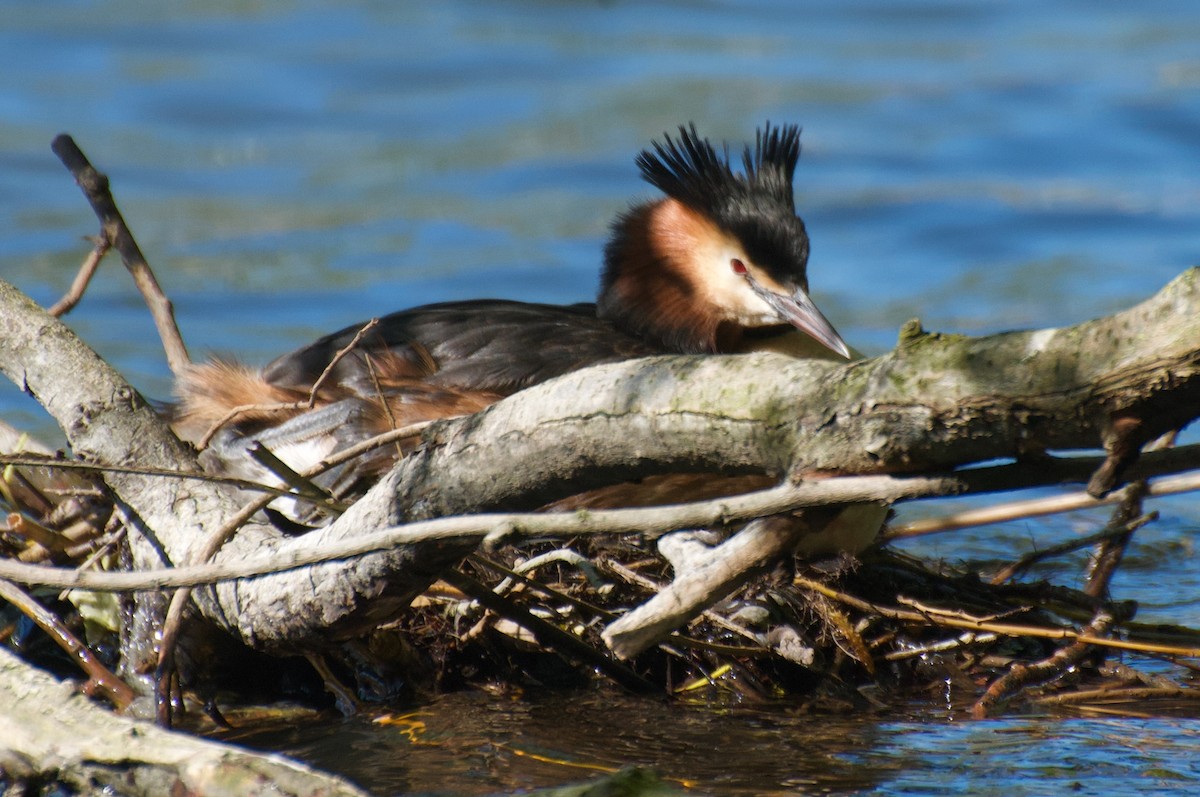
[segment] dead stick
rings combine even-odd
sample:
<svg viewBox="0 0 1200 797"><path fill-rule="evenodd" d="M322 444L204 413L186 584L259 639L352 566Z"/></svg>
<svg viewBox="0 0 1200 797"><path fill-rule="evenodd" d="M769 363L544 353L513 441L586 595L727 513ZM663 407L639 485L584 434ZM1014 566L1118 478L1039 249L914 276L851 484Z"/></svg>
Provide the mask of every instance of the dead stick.
<svg viewBox="0 0 1200 797"><path fill-rule="evenodd" d="M490 611L523 627L535 636L542 645L555 651L564 656L575 658L599 669L614 681L632 691L644 693L659 691L654 685L625 665L596 650L580 639L533 615L526 609L494 593L484 585L454 569L442 573L442 579L460 590Z"/></svg>
<svg viewBox="0 0 1200 797"><path fill-rule="evenodd" d="M108 177L96 170L69 135L60 133L52 142L52 149L75 178L101 223L101 235L117 250L149 308L163 344L169 367L176 376L181 375L191 361L174 319L172 304L163 292L111 195Z"/></svg>
<svg viewBox="0 0 1200 797"><path fill-rule="evenodd" d="M793 582L796 586L813 591L864 612L903 622L911 622L923 625L933 625L985 632L1014 637L1028 637L1076 642L1117 649L1174 656L1200 657L1200 646L1190 646L1162 645L1130 639L1117 639L1100 637L1062 627L1051 628L1010 623L999 623L982 620L954 617L900 609L866 601L834 589L823 583L795 575Z"/></svg>
<svg viewBox="0 0 1200 797"><path fill-rule="evenodd" d="M159 723L167 728L171 725L170 704L167 688L174 670L174 654L182 624L183 615L192 595L192 587L182 587L172 596L164 622L155 679L156 711ZM215 555L229 538L256 513L270 504L275 496L265 495L250 501L228 521L213 532L204 542L200 549L191 559L191 563L197 565L207 562ZM300 475L307 479L324 471L329 466L323 461Z"/></svg>
<svg viewBox="0 0 1200 797"><path fill-rule="evenodd" d="M0 578L0 598L18 608L58 644L88 677L89 683L99 689L118 711L122 711L135 699L134 691L100 662L88 647L66 628L58 618L13 583Z"/></svg>
<svg viewBox="0 0 1200 797"><path fill-rule="evenodd" d="M1093 646L1081 639L1060 649L1045 659L1028 665L1019 663L1015 664L1003 675L994 681L971 709L972 716L977 719L986 718L1000 702L1013 693L1030 684L1047 682L1076 666L1093 651ZM1106 611L1101 611L1083 633L1090 637L1105 637L1114 623L1114 617Z"/></svg>
<svg viewBox="0 0 1200 797"><path fill-rule="evenodd" d="M730 593L794 548L807 529L793 523L791 518L768 517L757 520L714 549L705 565L678 575L675 580L656 595L607 626L602 633L603 640L618 658L627 660L647 649Z"/></svg>
<svg viewBox="0 0 1200 797"><path fill-rule="evenodd" d="M1139 481L1129 485L1120 492L1124 495L1108 526L1116 528L1123 526L1128 528L1127 532L1106 539L1100 542L1090 570L1084 592L1093 598L1104 598L1108 592L1108 586L1122 559L1132 536L1137 527L1132 522L1142 513L1142 499L1147 493L1147 486L1145 482Z"/></svg>
<svg viewBox="0 0 1200 797"><path fill-rule="evenodd" d="M348 344L336 353L311 387L307 403L307 407L311 409L315 406L318 393L333 371L337 364L353 350L357 347L364 336L379 324L379 318L372 318L359 329Z"/></svg>
<svg viewBox="0 0 1200 797"><path fill-rule="evenodd" d="M1110 703L1141 702L1149 699L1190 700L1200 700L1200 689L1175 686L1156 687L1103 688L1039 697L1034 702L1044 705L1068 705L1086 703L1092 701Z"/></svg>
<svg viewBox="0 0 1200 797"><path fill-rule="evenodd" d="M1036 683L1043 683L1058 677L1084 660L1093 651L1093 646L1082 639L1078 639L1044 660L1030 664L1017 664L993 682L972 708L972 716L980 720L989 715L996 705L1025 686ZM1132 525L1141 513L1143 496L1147 493L1145 482L1135 482L1121 491L1121 499L1108 525L1109 529L1127 529L1121 533L1108 537L1100 542L1084 591L1089 597L1102 598L1107 594L1108 585L1120 562L1136 527ZM1082 633L1089 637L1103 637L1108 635L1112 627L1119 619L1108 609L1101 609Z"/></svg>
<svg viewBox="0 0 1200 797"><path fill-rule="evenodd" d="M94 239L94 247L85 259L70 288L66 294L47 311L51 316L60 317L66 314L78 304L86 290L100 263L111 247L111 242L105 237L101 236Z"/></svg>
<svg viewBox="0 0 1200 797"><path fill-rule="evenodd" d="M1158 519L1158 512L1151 512L1115 529L1109 526L1097 533L1034 551L1007 565L990 579L991 584L1000 585L1037 563L1046 559L1072 552L1104 541L1120 535L1126 535L1140 527Z"/></svg>
<svg viewBox="0 0 1200 797"><path fill-rule="evenodd" d="M1122 496L1111 494L1102 499L1094 499L1082 490L1043 498L1013 501L965 511L942 517L925 518L893 526L881 536L884 541L921 536L979 526L1087 509L1119 503ZM1200 473L1185 473L1158 480L1149 486L1148 496L1155 497L1200 490Z"/></svg>
<svg viewBox="0 0 1200 797"><path fill-rule="evenodd" d="M195 444L196 450L203 450L207 448L213 439L226 424L230 423L241 416L252 412L259 413L297 411L309 408L307 402L297 401L293 402L262 404L251 404L237 405L226 412L222 417L212 424L202 437Z"/></svg>
<svg viewBox="0 0 1200 797"><path fill-rule="evenodd" d="M172 596L164 622L155 677L156 711L160 725L167 728L171 726L169 687L174 668L174 654L182 624L183 615L189 603L193 591L192 587L182 587ZM274 500L273 495L264 495L253 499L204 541L204 545L191 559L192 563L207 562L233 534L255 514Z"/></svg>
<svg viewBox="0 0 1200 797"><path fill-rule="evenodd" d="M982 470L965 472L957 477L912 477L904 480L883 476L845 477L800 485L786 484L747 494L686 504L640 508L553 513L495 513L442 517L371 532L317 548L215 565L201 565L134 572L78 573L71 569L27 566L0 559L0 576L20 583L104 591L137 591L201 585L295 569L320 562L364 555L396 546L438 540L475 538L481 542L497 529L524 537L638 533L657 535L682 528L704 527L793 511L797 508L878 500L880 496L942 495L964 491L960 479L969 474L978 475ZM341 458L340 454L304 472L308 477ZM411 427L396 431L396 435L415 433Z"/></svg>

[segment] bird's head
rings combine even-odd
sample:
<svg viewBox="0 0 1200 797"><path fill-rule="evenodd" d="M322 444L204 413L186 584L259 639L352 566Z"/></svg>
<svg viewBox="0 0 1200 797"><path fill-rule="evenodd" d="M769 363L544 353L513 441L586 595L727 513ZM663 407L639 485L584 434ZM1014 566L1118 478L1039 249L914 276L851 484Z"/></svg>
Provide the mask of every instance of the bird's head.
<svg viewBox="0 0 1200 797"><path fill-rule="evenodd" d="M809 298L807 275L809 240L802 220L795 213L792 182L800 151L798 126L767 126L757 132L755 145L744 149L740 174L732 169L727 152L718 153L708 140L700 137L694 126L680 127L677 139L668 135L636 158L643 178L664 192L665 198L636 206L616 220L606 254L599 298L599 313L632 332L680 352L715 352L735 350L746 332L789 324L842 356L850 357L848 346Z"/></svg>

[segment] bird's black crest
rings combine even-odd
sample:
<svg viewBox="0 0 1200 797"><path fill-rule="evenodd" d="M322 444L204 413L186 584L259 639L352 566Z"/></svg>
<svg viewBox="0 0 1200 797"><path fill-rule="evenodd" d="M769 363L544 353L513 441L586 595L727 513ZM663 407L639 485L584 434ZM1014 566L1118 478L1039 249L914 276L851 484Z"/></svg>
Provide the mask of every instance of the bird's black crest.
<svg viewBox="0 0 1200 797"><path fill-rule="evenodd" d="M668 135L638 156L637 162L645 179L675 200L707 216L740 241L750 257L782 283L807 287L806 268L809 251L809 240L802 220L796 216L792 182L800 152L799 127L794 125L775 126L768 123L757 132L754 148L744 147L741 173L733 172L727 150L720 154L707 139L701 138L693 124L679 128L678 139Z"/></svg>
<svg viewBox="0 0 1200 797"><path fill-rule="evenodd" d="M754 148L746 146L743 153L743 174L737 174L731 169L727 146L720 155L708 140L700 137L694 124L680 127L678 139L664 133L664 142L653 142L653 150L642 151L636 161L645 179L670 197L720 220L727 216L731 205L758 204L764 200L778 202L794 214L793 177L800 153L800 129L797 125L773 126L768 122L757 134Z"/></svg>

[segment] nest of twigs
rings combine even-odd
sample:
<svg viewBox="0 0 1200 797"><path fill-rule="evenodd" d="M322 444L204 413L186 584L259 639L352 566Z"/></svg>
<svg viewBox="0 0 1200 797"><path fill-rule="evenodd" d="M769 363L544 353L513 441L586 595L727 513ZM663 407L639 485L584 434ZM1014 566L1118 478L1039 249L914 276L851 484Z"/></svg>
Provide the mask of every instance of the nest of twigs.
<svg viewBox="0 0 1200 797"><path fill-rule="evenodd" d="M1141 488L1127 487L1110 523L1092 536L1022 558L990 574L916 560L881 544L857 558L779 561L655 646L624 662L610 655L601 633L613 619L657 594L674 578L671 565L657 552L659 540L639 535L527 540L478 551L432 586L402 618L357 641L307 656L326 687L349 710L368 701L473 685L585 684L600 679L631 689L705 700L769 700L783 698L813 710L854 711L909 707L919 700L980 716L1021 707L1070 706L1121 710L1157 699L1165 709L1198 699L1200 692L1187 685L1194 671L1183 660L1198 634L1190 629L1143 628L1134 623L1136 605L1109 597L1108 585L1133 532L1154 517L1141 515ZM2 484L9 519L0 532L0 555L24 561L86 566L115 561L122 536L101 483L85 471L61 469L49 455L42 466L8 467ZM88 676L90 687L121 705L135 693L110 671L120 655L118 603L105 603L86 593L36 598L5 582L4 638L51 660L46 640L53 640ZM1035 562L1086 546L1094 549L1083 589L1015 580ZM208 697L231 685L193 653L185 682L203 683ZM1147 658L1180 662L1176 679L1140 672L1130 661ZM720 542L720 536L681 531L696 545ZM302 677L296 689L312 699L315 693Z"/></svg>

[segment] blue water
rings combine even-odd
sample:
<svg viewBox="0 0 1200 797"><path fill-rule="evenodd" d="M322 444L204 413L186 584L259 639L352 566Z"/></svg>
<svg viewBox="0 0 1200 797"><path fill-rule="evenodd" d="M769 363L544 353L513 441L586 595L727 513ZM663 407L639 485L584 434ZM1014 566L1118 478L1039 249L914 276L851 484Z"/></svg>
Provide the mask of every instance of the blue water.
<svg viewBox="0 0 1200 797"><path fill-rule="evenodd" d="M765 119L803 124L805 151L797 175L797 203L814 241L810 275L816 299L849 340L869 352L884 351L905 319L919 315L928 329L969 333L1068 324L1144 299L1200 257L1200 5L1186 2L785 2L341 2L298 0L168 3L3 0L0 13L0 274L46 304L66 290L95 230L94 217L48 146L55 133L68 131L113 182L116 197L167 291L192 352L226 351L256 364L334 328L406 305L484 295L564 302L590 298L608 219L650 190L638 181L632 156L661 132L693 119L711 137L742 141ZM1052 793L1102 759L1106 793L1165 790L1197 776L1181 754L1198 729L1187 721L1148 730L1132 721L1026 720L1004 724L940 723L871 726L890 752L864 751L854 766L897 775L872 779L879 791L950 791ZM1200 624L1200 570L1191 551L1200 508L1185 496L1158 503L1165 520L1145 530L1117 584L1118 596L1141 600L1144 619ZM148 395L167 398L170 381L151 323L115 258L68 320ZM1018 523L913 543L916 552L985 563L1096 527L1093 515ZM7 386L0 390L0 418L50 438L54 429L34 404ZM1004 769L1015 755L1063 748L1087 751L1050 770ZM1052 575L1070 582L1081 563L1068 559ZM978 744L1000 728L1009 744ZM1158 766L1179 775L1147 780Z"/></svg>

